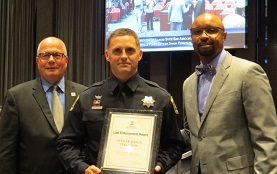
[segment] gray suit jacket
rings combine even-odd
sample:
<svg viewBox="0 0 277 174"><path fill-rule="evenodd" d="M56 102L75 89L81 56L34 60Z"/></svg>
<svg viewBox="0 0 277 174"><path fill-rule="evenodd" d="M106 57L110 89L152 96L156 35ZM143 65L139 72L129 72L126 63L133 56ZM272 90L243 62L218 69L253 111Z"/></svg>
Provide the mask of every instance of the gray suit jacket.
<svg viewBox="0 0 277 174"><path fill-rule="evenodd" d="M63 173L63 168L58 158L58 154L56 150L56 139L58 135L58 132L44 92L39 79L40 78L18 85L8 90L3 108L0 119L0 174L59 174ZM65 83L65 99L66 109L65 116L67 116L68 112L78 95L80 93L85 89L85 86L66 80Z"/></svg>
<svg viewBox="0 0 277 174"><path fill-rule="evenodd" d="M200 123L197 101L197 84L198 78L195 72L183 83L183 95L184 121L187 122L190 130L190 137L192 149L192 174L197 174L199 165L201 165L201 170L202 174L222 174L226 173L245 174L251 174L255 173L264 174L277 174L277 165L277 120L275 108L271 93L271 88L266 73L259 65L249 61L235 57L227 52L227 54L217 71L207 100L201 122Z"/></svg>

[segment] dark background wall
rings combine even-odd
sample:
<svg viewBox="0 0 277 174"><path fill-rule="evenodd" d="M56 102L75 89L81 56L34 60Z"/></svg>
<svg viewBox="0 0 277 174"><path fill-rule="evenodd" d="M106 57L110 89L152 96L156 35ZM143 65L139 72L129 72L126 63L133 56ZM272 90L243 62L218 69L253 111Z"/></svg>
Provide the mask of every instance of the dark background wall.
<svg viewBox="0 0 277 174"><path fill-rule="evenodd" d="M72 80L86 85L90 85L95 82L106 78L109 74L109 69L103 58L104 22L104 11L105 1L79 0L74 1L66 0L34 0L29 2L35 4L34 13L34 34L32 52L31 56L35 57L36 47L40 40L48 36L56 36L65 40L69 51L73 59L69 68L68 78ZM260 64L268 74L273 91L274 100L277 101L277 83L276 79L277 73L277 36L276 16L274 10L277 5L275 0L249 0L247 10L247 18L248 32L246 37L248 48L244 49L230 49L228 51L237 56ZM156 82L161 86L167 89L173 96L179 110L182 115L182 83L193 71L196 64L199 64L199 60L196 54L192 51L179 51L170 52L145 52L139 66L139 71L142 76ZM23 71L29 72L28 77L21 78L17 81L16 76L17 70L7 74L3 64L0 65L2 74L1 78L0 95L0 105L1 105L7 89L18 84L36 77L36 66L34 62L31 69ZM8 38L6 38L5 33L1 33L0 43L1 48L6 47ZM0 63L4 62L10 58L5 52L6 49L1 49ZM28 50L24 46L8 51L22 53L22 50ZM5 3L1 2L0 11L4 8ZM14 79L13 83L7 83L9 78ZM75 46L84 40L87 41L77 47ZM28 2L23 0L18 0L17 2ZM95 62L87 61L95 58ZM2 21L0 28L4 28ZM6 1L14 1L16 0L3 0ZM2 15L0 19L5 19ZM81 27L84 31L79 31ZM91 24L92 20L96 23Z"/></svg>

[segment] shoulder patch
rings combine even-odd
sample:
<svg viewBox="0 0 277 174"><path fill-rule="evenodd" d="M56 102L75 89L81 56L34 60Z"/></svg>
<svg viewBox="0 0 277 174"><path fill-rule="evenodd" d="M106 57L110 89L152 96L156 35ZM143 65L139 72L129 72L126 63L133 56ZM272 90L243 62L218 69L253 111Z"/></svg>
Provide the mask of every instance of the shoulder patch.
<svg viewBox="0 0 277 174"><path fill-rule="evenodd" d="M79 99L80 97L80 95L78 95L76 99L72 105L69 111L71 112L73 110L76 103Z"/></svg>
<svg viewBox="0 0 277 174"><path fill-rule="evenodd" d="M179 115L179 112L176 105L172 96L171 95L170 99L173 106L173 108L175 112L175 114Z"/></svg>

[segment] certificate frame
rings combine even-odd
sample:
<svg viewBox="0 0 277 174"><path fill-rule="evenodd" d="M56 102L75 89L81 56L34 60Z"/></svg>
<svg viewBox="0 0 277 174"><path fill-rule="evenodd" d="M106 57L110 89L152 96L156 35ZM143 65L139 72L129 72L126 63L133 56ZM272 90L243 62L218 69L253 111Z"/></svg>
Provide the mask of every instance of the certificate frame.
<svg viewBox="0 0 277 174"><path fill-rule="evenodd" d="M157 160L157 156L159 148L163 111L145 110L124 109L116 108L107 108L106 111L105 118L102 130L100 145L97 162L97 165L101 170L103 174L142 174L154 174L154 170Z"/></svg>

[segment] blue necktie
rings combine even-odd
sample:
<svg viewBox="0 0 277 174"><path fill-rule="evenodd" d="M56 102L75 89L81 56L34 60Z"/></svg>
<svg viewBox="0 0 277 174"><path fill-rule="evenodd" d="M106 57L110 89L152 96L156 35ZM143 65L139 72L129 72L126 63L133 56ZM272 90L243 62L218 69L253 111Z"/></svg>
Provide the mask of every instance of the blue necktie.
<svg viewBox="0 0 277 174"><path fill-rule="evenodd" d="M210 73L208 74L214 75L216 72L215 66L214 68L212 65L206 64L208 65L201 64L199 66L198 64L195 68L195 71L198 76L199 76L205 73Z"/></svg>

